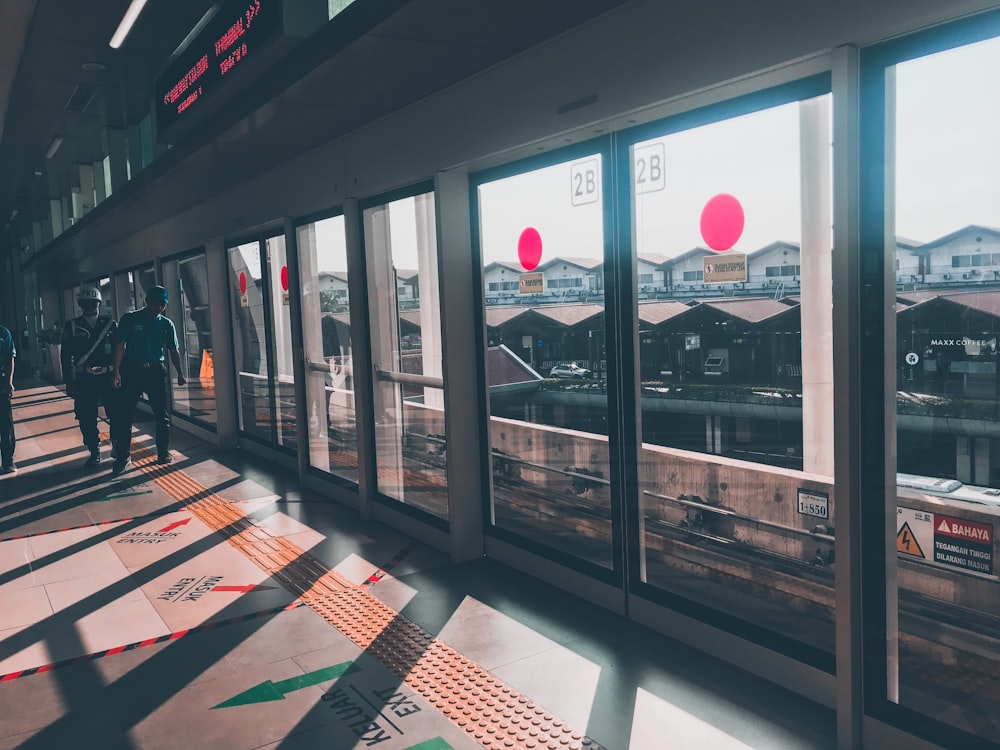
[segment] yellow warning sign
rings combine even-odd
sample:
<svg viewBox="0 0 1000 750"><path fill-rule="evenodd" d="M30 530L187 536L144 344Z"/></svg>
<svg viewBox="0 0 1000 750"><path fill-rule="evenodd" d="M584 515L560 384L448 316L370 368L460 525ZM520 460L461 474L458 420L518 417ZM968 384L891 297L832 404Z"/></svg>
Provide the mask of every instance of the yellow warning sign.
<svg viewBox="0 0 1000 750"><path fill-rule="evenodd" d="M920 545L914 536L910 528L909 523L904 522L897 535L897 552L925 559L925 555Z"/></svg>

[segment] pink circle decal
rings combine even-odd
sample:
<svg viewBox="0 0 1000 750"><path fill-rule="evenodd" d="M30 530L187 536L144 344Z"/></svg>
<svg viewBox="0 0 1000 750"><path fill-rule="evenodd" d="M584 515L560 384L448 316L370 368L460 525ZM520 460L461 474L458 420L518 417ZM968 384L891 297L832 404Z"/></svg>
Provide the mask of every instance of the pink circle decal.
<svg viewBox="0 0 1000 750"><path fill-rule="evenodd" d="M280 273L280 278L282 287L284 291L288 292L288 271L287 266L282 266Z"/></svg>
<svg viewBox="0 0 1000 750"><path fill-rule="evenodd" d="M246 294L247 285L246 276L244 272L240 272L238 282L239 280L239 286L241 294Z"/></svg>
<svg viewBox="0 0 1000 750"><path fill-rule="evenodd" d="M726 251L736 244L743 232L745 220L743 208L738 200L734 196L723 193L714 196L706 203L701 214L700 225L701 235L710 249L719 252Z"/></svg>
<svg viewBox="0 0 1000 750"><path fill-rule="evenodd" d="M531 226L522 231L518 241L518 257L521 264L525 270L530 271L534 270L539 264L542 253L542 241L540 235L536 229Z"/></svg>

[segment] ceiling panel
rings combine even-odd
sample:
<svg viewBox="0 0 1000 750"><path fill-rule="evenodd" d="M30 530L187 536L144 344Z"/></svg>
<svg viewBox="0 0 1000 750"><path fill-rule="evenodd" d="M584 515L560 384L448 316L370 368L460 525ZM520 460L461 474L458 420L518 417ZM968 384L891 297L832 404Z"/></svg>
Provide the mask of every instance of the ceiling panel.
<svg viewBox="0 0 1000 750"><path fill-rule="evenodd" d="M522 0L489 6L457 0L356 0L355 4L264 71L240 93L231 85L217 112L197 124L189 145L179 144L166 159L148 169L50 247L38 263L47 268L80 261L99 248L207 199L281 162L352 131L473 74L605 10L624 4L626 0L548 0L544 4ZM27 221L44 219L50 190L57 195L76 180L76 162L102 158L102 128L136 124L149 108L153 81L173 51L210 5L209 0L151 0L122 50L114 51L106 46L128 0L92 3L69 0L40 0L12 96L11 137L0 140L0 217L13 206L23 207ZM99 88L84 115L63 112L66 102L78 82ZM45 150L56 133L66 138L54 160L44 160ZM102 62L108 69L90 73L81 67L84 62Z"/></svg>

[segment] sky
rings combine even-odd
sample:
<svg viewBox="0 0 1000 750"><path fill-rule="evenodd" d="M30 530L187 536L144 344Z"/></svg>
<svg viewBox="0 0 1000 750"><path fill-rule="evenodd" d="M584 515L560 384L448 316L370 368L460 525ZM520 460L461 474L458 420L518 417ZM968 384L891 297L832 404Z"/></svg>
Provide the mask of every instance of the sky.
<svg viewBox="0 0 1000 750"><path fill-rule="evenodd" d="M1000 117L1000 98L992 94L1000 77L1000 40L991 40L897 65L896 191L896 235L925 243L974 222L1000 228L1000 139L994 136ZM663 155L663 181L654 190L634 196L636 251L673 257L705 243L700 230L701 211L711 197L723 192L735 196L743 208L746 223L733 251L750 252L778 240L799 242L801 174L799 103L793 103L636 144L646 157L653 152ZM483 263L517 260L518 236L529 226L539 231L543 246L542 263L555 257L603 258L602 216L599 173L604 166L596 154L481 185L479 189ZM413 199L405 199L391 205L391 236L395 266L400 269L417 269ZM342 216L317 225L318 267L322 270L345 270L346 256ZM581 187L579 173L594 169L599 193L582 196L596 200L574 204L573 193Z"/></svg>
<svg viewBox="0 0 1000 750"><path fill-rule="evenodd" d="M996 94L1000 78L1000 40L993 39L897 65L897 140L896 145L897 173L897 235L925 242L972 223L1000 228L1000 139L996 135L1000 121L1000 98Z"/></svg>

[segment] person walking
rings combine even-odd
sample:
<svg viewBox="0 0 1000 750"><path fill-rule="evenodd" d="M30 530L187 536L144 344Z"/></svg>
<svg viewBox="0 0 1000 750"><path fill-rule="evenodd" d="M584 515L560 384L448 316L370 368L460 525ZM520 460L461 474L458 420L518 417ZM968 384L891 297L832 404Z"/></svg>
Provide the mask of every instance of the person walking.
<svg viewBox="0 0 1000 750"><path fill-rule="evenodd" d="M85 445L91 454L84 465L89 468L97 467L101 463L100 442L97 423L99 403L103 404L109 420L114 407L115 394L111 383L113 346L117 325L112 316L100 316L101 294L97 287L85 286L78 292L78 303L83 314L67 322L63 331L61 345L61 359L67 394L74 399L74 410Z"/></svg>
<svg viewBox="0 0 1000 750"><path fill-rule="evenodd" d="M169 450L170 418L167 401L169 367L165 360L164 350L168 351L177 373L177 384L182 387L186 382L181 367L176 332L173 322L162 314L168 303L168 292L163 286L154 286L146 290L146 304L143 309L127 313L120 320L115 338L112 360L112 387L120 391L111 419L111 435L115 460L112 471L113 476L121 474L131 465L131 432L135 407L142 393L146 394L154 414L157 464L169 464L172 459Z"/></svg>
<svg viewBox="0 0 1000 750"><path fill-rule="evenodd" d="M0 326L0 474L14 474L17 470L14 462L15 440L12 406L12 398L14 390L13 377L16 352L13 336L7 328Z"/></svg>

